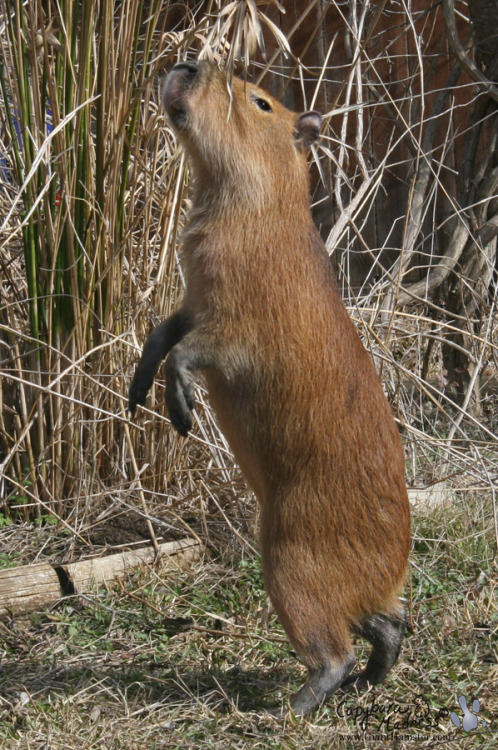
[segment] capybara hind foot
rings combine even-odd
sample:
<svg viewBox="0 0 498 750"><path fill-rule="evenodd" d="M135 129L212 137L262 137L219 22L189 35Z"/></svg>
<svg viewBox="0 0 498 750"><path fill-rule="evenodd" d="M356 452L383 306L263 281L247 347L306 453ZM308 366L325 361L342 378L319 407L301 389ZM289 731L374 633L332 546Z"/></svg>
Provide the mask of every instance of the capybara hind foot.
<svg viewBox="0 0 498 750"><path fill-rule="evenodd" d="M375 614L365 618L361 624L355 628L355 632L362 636L372 644L373 648L367 663L365 670L348 676L344 681L341 687L347 689L352 686L362 689L368 686L380 683L397 661L405 631L406 623L404 616L389 616L381 614Z"/></svg>
<svg viewBox="0 0 498 750"><path fill-rule="evenodd" d="M330 661L316 669L310 669L308 679L304 685L299 689L291 699L290 706L293 712L297 715L305 716L319 706L340 687L355 665L356 661L353 655L349 654L344 661Z"/></svg>

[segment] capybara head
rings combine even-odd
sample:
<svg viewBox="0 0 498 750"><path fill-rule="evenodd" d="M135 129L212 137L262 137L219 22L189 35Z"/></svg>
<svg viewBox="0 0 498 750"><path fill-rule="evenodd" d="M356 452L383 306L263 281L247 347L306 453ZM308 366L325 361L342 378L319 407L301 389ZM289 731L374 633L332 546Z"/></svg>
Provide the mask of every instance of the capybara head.
<svg viewBox="0 0 498 750"><path fill-rule="evenodd" d="M299 186L307 190L308 183L305 148L313 143L320 133L321 115L313 111L298 115L288 110L263 89L235 77L229 83L226 73L219 70L215 64L207 62L186 62L177 64L168 75L163 90L163 103L173 125L193 163L195 178L205 183L205 188L219 191L234 190L233 196L256 203L266 203L276 189L280 192Z"/></svg>

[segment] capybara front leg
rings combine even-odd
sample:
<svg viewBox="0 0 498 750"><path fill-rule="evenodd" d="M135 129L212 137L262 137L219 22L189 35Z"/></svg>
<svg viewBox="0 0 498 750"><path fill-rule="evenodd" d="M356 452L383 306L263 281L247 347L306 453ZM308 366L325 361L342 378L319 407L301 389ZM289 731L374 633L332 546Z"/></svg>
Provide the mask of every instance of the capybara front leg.
<svg viewBox="0 0 498 750"><path fill-rule="evenodd" d="M173 347L185 336L190 327L189 316L185 311L179 310L153 329L147 340L129 390L129 398L128 407L131 414L135 413L137 404L145 405L147 394L151 387L156 373L162 361Z"/></svg>
<svg viewBox="0 0 498 750"><path fill-rule="evenodd" d="M166 360L166 391L165 395L170 419L173 425L180 434L185 437L192 427L192 412L195 406L193 372L214 366L213 358L202 344L200 336L193 330L172 348Z"/></svg>

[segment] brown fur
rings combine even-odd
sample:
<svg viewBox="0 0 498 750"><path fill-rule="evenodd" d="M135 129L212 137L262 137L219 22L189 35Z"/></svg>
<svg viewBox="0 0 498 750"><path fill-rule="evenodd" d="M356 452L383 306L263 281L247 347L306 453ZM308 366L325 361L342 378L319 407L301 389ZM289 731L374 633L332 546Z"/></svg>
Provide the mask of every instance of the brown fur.
<svg viewBox="0 0 498 750"><path fill-rule="evenodd" d="M183 266L187 277L181 327L168 332L159 347L155 340L147 345L130 391L130 409L142 402L160 360L172 349L167 361L167 399L173 421L185 435L191 424L174 419L176 405L191 388L189 372L204 371L210 399L235 456L261 503L261 544L265 585L276 611L297 654L310 670L310 680L291 702L297 713L306 713L343 683L353 664L349 634L354 628L376 643L377 631L385 631L377 615L399 630L403 611L398 598L403 586L409 549L409 511L404 478L404 458L399 434L374 367L347 314L333 278L330 262L310 214L308 172L303 145L314 139L318 116L313 112L299 118L262 90L234 77L230 96L226 76L213 65L201 63L196 72L180 65L167 80L164 97L166 107L191 161L194 177L193 204L183 242ZM386 670L367 669L366 678L381 679ZM264 99L273 111L262 111L254 97ZM322 674L338 668L340 676L325 680Z"/></svg>

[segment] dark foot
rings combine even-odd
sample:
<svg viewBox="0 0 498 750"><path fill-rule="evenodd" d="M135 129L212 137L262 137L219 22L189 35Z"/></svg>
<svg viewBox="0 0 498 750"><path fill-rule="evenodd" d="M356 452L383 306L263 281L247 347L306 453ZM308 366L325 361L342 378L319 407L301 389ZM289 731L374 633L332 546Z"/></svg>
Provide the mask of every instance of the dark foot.
<svg viewBox="0 0 498 750"><path fill-rule="evenodd" d="M293 697L291 700L291 708L296 715L307 715L321 704L341 686L355 665L356 661L353 655L348 655L343 662L330 662L318 669L309 671L309 676L307 681Z"/></svg>
<svg viewBox="0 0 498 750"><path fill-rule="evenodd" d="M365 618L359 627L354 630L372 644L373 648L367 663L365 670L348 676L341 685L342 689L347 689L353 685L359 689L363 689L381 682L396 662L398 658L405 630L405 619L402 615L398 617L379 614L374 614Z"/></svg>

